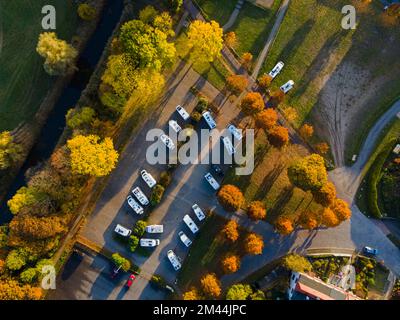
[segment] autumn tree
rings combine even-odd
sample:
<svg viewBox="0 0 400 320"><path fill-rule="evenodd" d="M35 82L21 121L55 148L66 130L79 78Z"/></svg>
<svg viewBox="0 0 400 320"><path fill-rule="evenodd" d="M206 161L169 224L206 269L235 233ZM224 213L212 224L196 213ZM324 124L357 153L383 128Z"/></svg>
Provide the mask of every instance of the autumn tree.
<svg viewBox="0 0 400 320"><path fill-rule="evenodd" d="M272 128L268 131L268 135L267 135L269 143L273 146L277 148L281 148L285 146L289 143L289 134L288 129L282 126L277 125Z"/></svg>
<svg viewBox="0 0 400 320"><path fill-rule="evenodd" d="M131 268L131 264L130 261L125 258L119 254L118 253L114 253L113 255L112 253L112 260L114 264L118 267L121 267L122 270L126 272Z"/></svg>
<svg viewBox="0 0 400 320"><path fill-rule="evenodd" d="M266 90L267 90L271 83L273 79L269 74L264 74L258 78L257 82L261 89Z"/></svg>
<svg viewBox="0 0 400 320"><path fill-rule="evenodd" d="M200 280L202 289L204 293L208 296L213 298L217 298L220 296L221 292L221 288L220 283L215 274L207 274Z"/></svg>
<svg viewBox="0 0 400 320"><path fill-rule="evenodd" d="M65 41L58 39L56 33L52 32L45 32L40 34L38 44L36 50L40 56L42 56L45 60L44 64L44 68L47 73L51 75L62 75L66 73L74 67L74 63L78 53L76 49L70 45Z"/></svg>
<svg viewBox="0 0 400 320"><path fill-rule="evenodd" d="M198 290L195 288L191 288L190 290L185 292L183 295L183 300L202 300L202 297Z"/></svg>
<svg viewBox="0 0 400 320"><path fill-rule="evenodd" d="M338 218L334 212L329 208L324 208L321 213L321 224L322 224L327 227L334 227L338 226L340 222Z"/></svg>
<svg viewBox="0 0 400 320"><path fill-rule="evenodd" d="M246 94L246 95L242 100L240 106L242 110L245 115L255 115L260 112L264 110L265 105L262 97L260 93L256 92L250 92Z"/></svg>
<svg viewBox="0 0 400 320"><path fill-rule="evenodd" d="M243 194L240 189L233 185L224 185L219 191L217 196L220 203L224 208L226 210L232 212L236 211L242 207L245 201Z"/></svg>
<svg viewBox="0 0 400 320"><path fill-rule="evenodd" d="M312 154L297 161L288 168L288 175L291 182L294 185L305 191L315 191L320 189L328 182L328 178L324 160L320 155L316 154Z"/></svg>
<svg viewBox="0 0 400 320"><path fill-rule="evenodd" d="M260 201L252 201L248 207L247 211L247 215L253 220L262 220L266 218L266 210L264 204Z"/></svg>
<svg viewBox="0 0 400 320"><path fill-rule="evenodd" d="M329 150L329 145L325 142L320 142L322 143L318 143L314 146L316 151L320 154L323 155L327 154Z"/></svg>
<svg viewBox="0 0 400 320"><path fill-rule="evenodd" d="M242 64L245 69L249 70L251 66L253 58L253 56L250 52L246 52L242 54L241 59Z"/></svg>
<svg viewBox="0 0 400 320"><path fill-rule="evenodd" d="M168 2L169 6L174 13L178 13L181 9L183 4L183 0L168 0Z"/></svg>
<svg viewBox="0 0 400 320"><path fill-rule="evenodd" d="M293 224L291 220L283 216L279 216L276 220L274 225L275 225L276 230L281 234L283 235L287 235L293 232L294 228Z"/></svg>
<svg viewBox="0 0 400 320"><path fill-rule="evenodd" d="M82 3L78 6L78 10L77 11L80 18L84 20L89 21L93 20L96 16L96 9L90 5L86 3Z"/></svg>
<svg viewBox="0 0 400 320"><path fill-rule="evenodd" d="M332 210L335 214L339 221L343 221L348 220L351 216L351 210L347 202L341 199L336 199L331 207Z"/></svg>
<svg viewBox="0 0 400 320"><path fill-rule="evenodd" d="M285 99L285 95L283 91L281 90L276 90L276 91L272 93L271 97L270 102L272 106L276 107L281 104L284 100Z"/></svg>
<svg viewBox="0 0 400 320"><path fill-rule="evenodd" d="M318 203L325 207L327 207L331 206L334 202L336 198L336 189L333 183L329 181L327 183L323 185L320 189L313 191L314 200Z"/></svg>
<svg viewBox="0 0 400 320"><path fill-rule="evenodd" d="M237 240L239 237L238 225L236 221L234 220L230 220L224 227L222 230L223 235L230 241L233 242L237 241Z"/></svg>
<svg viewBox="0 0 400 320"><path fill-rule="evenodd" d="M212 62L221 55L221 51L223 47L223 30L216 21L206 22L198 20L194 20L190 25L188 31L188 36L187 45L190 51L190 60L195 63Z"/></svg>
<svg viewBox="0 0 400 320"><path fill-rule="evenodd" d="M223 270L226 274L233 273L239 270L240 266L240 257L237 255L235 255L231 254L226 256L222 259L221 264Z"/></svg>
<svg viewBox="0 0 400 320"><path fill-rule="evenodd" d="M43 298L43 293L42 289L37 287L33 287L30 285L19 285L18 281L12 280L0 280L0 300L39 300Z"/></svg>
<svg viewBox="0 0 400 320"><path fill-rule="evenodd" d="M41 240L53 237L65 231L66 229L63 219L57 216L40 217L24 215L17 215L10 223L9 228L12 233L28 240Z"/></svg>
<svg viewBox="0 0 400 320"><path fill-rule="evenodd" d="M227 78L227 88L235 94L239 94L243 91L245 90L248 85L248 81L246 77L242 75L232 75Z"/></svg>
<svg viewBox="0 0 400 320"><path fill-rule="evenodd" d="M310 262L305 257L295 254L290 254L286 256L283 259L282 263L285 268L291 271L298 272L307 272L312 270L312 266Z"/></svg>
<svg viewBox="0 0 400 320"><path fill-rule="evenodd" d="M23 147L19 144L15 142L13 137L9 131L5 131L0 133L0 170L8 169L10 167L21 160L23 155Z"/></svg>
<svg viewBox="0 0 400 320"><path fill-rule="evenodd" d="M21 209L25 207L34 205L35 203L39 202L42 195L39 193L37 189L29 187L21 187L16 193L7 203L8 206L12 214L18 214L21 210Z"/></svg>
<svg viewBox="0 0 400 320"><path fill-rule="evenodd" d="M2 275L5 270L5 261L1 259L0 260L0 275Z"/></svg>
<svg viewBox="0 0 400 320"><path fill-rule="evenodd" d="M301 226L302 227L308 230L312 230L318 227L319 223L315 213L307 210L300 215L299 223Z"/></svg>
<svg viewBox="0 0 400 320"><path fill-rule="evenodd" d="M297 120L298 116L298 114L295 108L288 106L290 107L286 107L282 108L282 113L286 120L290 122L293 122Z"/></svg>
<svg viewBox="0 0 400 320"><path fill-rule="evenodd" d="M235 284L230 287L227 292L226 296L226 300L247 300L249 297L253 292L253 291L250 285L246 284Z"/></svg>
<svg viewBox="0 0 400 320"><path fill-rule="evenodd" d="M139 20L146 24L151 24L154 20L155 18L158 14L158 12L153 6L149 5L144 8L145 9L140 10L139 15Z"/></svg>
<svg viewBox="0 0 400 320"><path fill-rule="evenodd" d="M246 238L245 240L244 247L247 254L259 255L262 254L264 244L262 236L259 235L254 233L250 233Z"/></svg>
<svg viewBox="0 0 400 320"><path fill-rule="evenodd" d="M277 123L278 119L278 115L276 111L272 108L268 108L264 110L255 115L256 126L267 131L273 128Z"/></svg>
<svg viewBox="0 0 400 320"><path fill-rule="evenodd" d="M302 138L307 140L307 139L311 138L314 132L314 127L308 124L304 124L299 130L299 133Z"/></svg>
<svg viewBox="0 0 400 320"><path fill-rule="evenodd" d="M66 119L66 123L68 127L72 129L76 129L84 127L90 125L94 119L96 113L93 108L89 107L84 107L80 109L74 109L76 108L71 109L67 112Z"/></svg>
<svg viewBox="0 0 400 320"><path fill-rule="evenodd" d="M72 172L77 174L94 176L99 177L108 175L115 167L118 159L118 153L114 148L112 140L110 138L106 138L101 142L99 142L100 138L97 136L92 135L86 136L79 135L67 141L67 146L70 151L71 164Z"/></svg>
<svg viewBox="0 0 400 320"><path fill-rule="evenodd" d="M5 263L6 263L6 268L12 271L16 271L20 270L27 264L28 260L28 254L26 250L21 248L17 249L15 249L10 251L7 256Z"/></svg>
<svg viewBox="0 0 400 320"><path fill-rule="evenodd" d="M227 33L224 36L224 42L227 47L234 48L236 47L238 43L236 33L232 31Z"/></svg>

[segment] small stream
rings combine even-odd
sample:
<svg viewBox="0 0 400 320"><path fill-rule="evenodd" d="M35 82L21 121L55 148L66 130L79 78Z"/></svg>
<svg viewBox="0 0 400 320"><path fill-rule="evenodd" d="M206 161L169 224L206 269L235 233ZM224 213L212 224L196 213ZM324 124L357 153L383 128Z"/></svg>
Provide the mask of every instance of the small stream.
<svg viewBox="0 0 400 320"><path fill-rule="evenodd" d="M103 10L102 16L96 29L86 46L78 61L77 65L79 69L74 76L72 80L61 95L42 130L37 142L32 149L10 189L4 201L0 206L0 225L8 222L12 219L12 215L6 203L16 192L20 188L26 184L25 178L25 174L29 168L33 167L46 160L51 156L65 127L65 116L68 110L76 105L92 74L102 54L107 42L120 19L124 7L123 0L108 0Z"/></svg>

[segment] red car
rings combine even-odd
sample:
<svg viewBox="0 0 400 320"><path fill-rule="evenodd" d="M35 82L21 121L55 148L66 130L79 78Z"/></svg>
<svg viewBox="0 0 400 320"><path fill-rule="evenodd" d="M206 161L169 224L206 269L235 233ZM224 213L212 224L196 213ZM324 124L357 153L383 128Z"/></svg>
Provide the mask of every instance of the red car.
<svg viewBox="0 0 400 320"><path fill-rule="evenodd" d="M136 279L135 275L131 274L128 279L126 285L127 288L130 288L135 280Z"/></svg>

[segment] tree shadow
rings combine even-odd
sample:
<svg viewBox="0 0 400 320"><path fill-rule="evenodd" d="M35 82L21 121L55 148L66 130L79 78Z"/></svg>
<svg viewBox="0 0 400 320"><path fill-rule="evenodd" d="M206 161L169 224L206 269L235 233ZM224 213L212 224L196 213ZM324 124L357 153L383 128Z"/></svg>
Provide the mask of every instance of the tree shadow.
<svg viewBox="0 0 400 320"><path fill-rule="evenodd" d="M254 198L256 200L262 200L266 197L265 196L269 191L277 179L286 167L285 164L280 164L276 165L264 178Z"/></svg>

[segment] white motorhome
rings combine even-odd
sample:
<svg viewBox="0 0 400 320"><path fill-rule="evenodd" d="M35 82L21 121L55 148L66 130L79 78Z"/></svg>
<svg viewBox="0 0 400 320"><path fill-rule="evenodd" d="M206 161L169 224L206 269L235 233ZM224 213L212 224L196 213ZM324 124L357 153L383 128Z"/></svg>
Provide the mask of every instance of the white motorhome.
<svg viewBox="0 0 400 320"><path fill-rule="evenodd" d="M192 232L194 234L198 232L199 230L198 226L195 223L190 217L189 215L185 215L183 219L183 220L188 227Z"/></svg>

